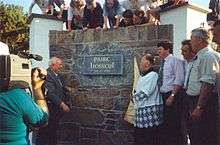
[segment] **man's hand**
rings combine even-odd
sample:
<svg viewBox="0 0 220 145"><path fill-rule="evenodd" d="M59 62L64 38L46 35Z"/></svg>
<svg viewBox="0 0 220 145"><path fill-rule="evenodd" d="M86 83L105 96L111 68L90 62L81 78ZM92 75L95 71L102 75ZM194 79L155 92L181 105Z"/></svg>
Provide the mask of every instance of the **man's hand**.
<svg viewBox="0 0 220 145"><path fill-rule="evenodd" d="M41 88L45 80L43 79L42 78L43 75L45 77L47 75L47 71L45 69L41 68L36 68L38 69L32 70L34 71L31 77L32 77L32 85L35 98L35 100L44 100L45 98L44 93L43 93Z"/></svg>
<svg viewBox="0 0 220 145"><path fill-rule="evenodd" d="M95 28L96 32L103 30L102 29L100 26Z"/></svg>
<svg viewBox="0 0 220 145"><path fill-rule="evenodd" d="M191 114L190 114L193 120L193 121L197 121L201 119L201 116L203 112L203 109L196 107Z"/></svg>
<svg viewBox="0 0 220 145"><path fill-rule="evenodd" d="M60 105L60 106L65 113L66 111L66 113L70 111L70 109L63 101Z"/></svg>
<svg viewBox="0 0 220 145"><path fill-rule="evenodd" d="M171 94L166 100L166 106L171 106L173 103L174 99L174 95Z"/></svg>
<svg viewBox="0 0 220 145"><path fill-rule="evenodd" d="M118 29L119 27L120 26L116 25L115 24L114 29Z"/></svg>
<svg viewBox="0 0 220 145"><path fill-rule="evenodd" d="M87 31L89 29L87 27L83 27L83 31Z"/></svg>

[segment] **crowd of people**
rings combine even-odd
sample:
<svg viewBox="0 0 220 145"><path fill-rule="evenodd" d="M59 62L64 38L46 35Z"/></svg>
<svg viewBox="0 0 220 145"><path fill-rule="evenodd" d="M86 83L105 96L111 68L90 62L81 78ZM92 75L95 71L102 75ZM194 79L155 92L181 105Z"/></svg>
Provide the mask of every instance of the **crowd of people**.
<svg viewBox="0 0 220 145"><path fill-rule="evenodd" d="M154 57L150 54L144 54L141 60L140 65L141 76L138 81L133 98L135 113L134 125L135 129L134 136L136 145L188 145L188 136L190 141L190 145L219 145L219 126L220 112L219 108L220 98L220 53L209 46L211 40L217 43L218 47L220 46L219 38L220 30L220 20L217 20L213 26L213 38L209 30L202 27L192 30L190 40L183 40L181 49L184 60L173 56L172 54L173 46L171 42L167 41L159 42L157 45L157 51L161 61L160 70L159 68L158 75L153 68Z"/></svg>
<svg viewBox="0 0 220 145"><path fill-rule="evenodd" d="M170 0L166 3L162 0L128 0L121 3L117 0L105 0L103 6L96 0L70 0L70 4L66 4L64 0L34 0L30 7L29 14L31 14L33 5L36 3L41 9L43 14L49 14L57 16L59 18L63 18L66 25L68 31L79 29L88 30L86 29L90 28L98 30L102 29L105 30L111 29L115 29L119 27L124 27L134 25L148 24L159 25L159 12L164 9L178 5L186 2L186 0ZM61 11L57 12L54 8L55 5L59 7Z"/></svg>

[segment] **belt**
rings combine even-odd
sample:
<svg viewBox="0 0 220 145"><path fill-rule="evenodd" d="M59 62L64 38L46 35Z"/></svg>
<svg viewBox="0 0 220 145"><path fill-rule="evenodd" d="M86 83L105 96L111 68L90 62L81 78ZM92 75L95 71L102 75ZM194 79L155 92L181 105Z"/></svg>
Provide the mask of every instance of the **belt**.
<svg viewBox="0 0 220 145"><path fill-rule="evenodd" d="M188 98L189 97L195 98L200 96L198 95L189 95L187 93Z"/></svg>
<svg viewBox="0 0 220 145"><path fill-rule="evenodd" d="M168 95L172 93L172 91L167 91L169 92L160 93L163 95Z"/></svg>

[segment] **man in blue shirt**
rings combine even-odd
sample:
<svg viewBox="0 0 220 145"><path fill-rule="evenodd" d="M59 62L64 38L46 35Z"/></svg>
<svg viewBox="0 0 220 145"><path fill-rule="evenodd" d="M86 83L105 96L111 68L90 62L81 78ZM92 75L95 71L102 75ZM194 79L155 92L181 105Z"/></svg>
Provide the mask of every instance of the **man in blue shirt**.
<svg viewBox="0 0 220 145"><path fill-rule="evenodd" d="M181 60L173 56L172 53L173 50L172 43L167 41L165 41L157 44L158 55L162 60L161 66L159 72L158 84L161 92L164 104L164 123L162 129L162 144L165 145L182 145L183 143L183 134L181 130L181 101L182 99L180 93L180 89L181 91L184 81L184 62Z"/></svg>

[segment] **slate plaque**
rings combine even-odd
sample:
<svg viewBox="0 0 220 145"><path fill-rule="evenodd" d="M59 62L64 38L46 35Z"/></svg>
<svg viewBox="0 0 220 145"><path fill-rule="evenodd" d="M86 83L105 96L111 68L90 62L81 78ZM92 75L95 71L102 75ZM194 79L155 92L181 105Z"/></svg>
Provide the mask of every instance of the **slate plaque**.
<svg viewBox="0 0 220 145"><path fill-rule="evenodd" d="M123 73L123 55L121 54L115 54L113 55L94 55L84 56L84 60L83 65L84 63L83 70L83 74L86 75L122 75Z"/></svg>

